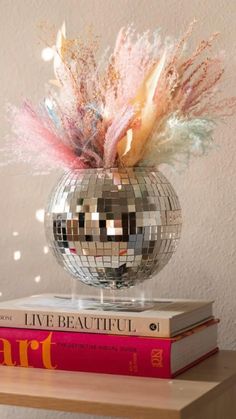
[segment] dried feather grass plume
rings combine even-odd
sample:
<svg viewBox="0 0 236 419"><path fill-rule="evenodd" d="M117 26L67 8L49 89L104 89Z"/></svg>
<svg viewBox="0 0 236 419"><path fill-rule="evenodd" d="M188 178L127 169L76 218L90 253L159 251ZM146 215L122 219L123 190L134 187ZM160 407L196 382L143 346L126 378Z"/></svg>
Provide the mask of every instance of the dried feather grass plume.
<svg viewBox="0 0 236 419"><path fill-rule="evenodd" d="M180 162L187 164L191 155L202 155L212 146L215 123L224 117L233 115L236 109L236 98L220 98L218 87L224 72L222 60L212 55L212 47L218 34L214 34L207 40L202 40L191 53L187 54L187 43L192 33L195 22L193 22L179 41L161 40L160 32L138 34L132 26L121 29L117 37L113 52L106 51L101 59L97 60L97 39L89 37L86 41L66 38L65 23L58 32L55 45L48 50L53 58L54 78L50 83L47 96L36 109L26 100L20 108L10 106L10 112L14 141L12 148L18 159L30 162L37 170L61 167L73 169L86 168L146 165L157 166L163 163L175 165Z"/></svg>

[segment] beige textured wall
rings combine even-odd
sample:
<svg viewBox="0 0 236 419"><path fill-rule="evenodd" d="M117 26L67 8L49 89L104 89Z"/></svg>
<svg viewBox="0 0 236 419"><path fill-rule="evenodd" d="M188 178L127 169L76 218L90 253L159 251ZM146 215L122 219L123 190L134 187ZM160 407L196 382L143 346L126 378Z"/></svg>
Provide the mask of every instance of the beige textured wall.
<svg viewBox="0 0 236 419"><path fill-rule="evenodd" d="M9 128L4 118L4 108L6 102L18 103L26 95L36 101L42 97L44 92L44 84L52 75L51 66L40 59L41 47L38 42L38 34L37 25L44 20L59 26L65 18L71 35L81 32L86 24L92 24L96 32L101 35L101 46L113 44L116 33L122 25L133 22L139 30L152 29L161 26L164 34L178 35L195 16L200 21L192 40L218 30L223 34L217 45L219 50L225 50L226 56L227 77L225 91L236 95L235 63L236 49L236 0L0 0L0 111L1 147ZM165 169L165 173L175 186L182 204L184 219L182 239L178 251L169 264L156 279L146 284L147 291L155 296L206 298L215 299L215 314L221 318L219 343L221 347L236 349L236 302L236 254L235 250L236 234L236 162L235 117L226 124L219 126L214 137L220 148L214 151L206 158L195 160L184 174L172 173ZM43 252L45 244L43 226L35 217L36 210L44 206L49 192L57 177L57 172L47 177L31 175L28 167L10 164L0 168L1 177L0 188L1 205L0 268L0 298L5 299L40 292L69 290L69 281L67 275L58 268L52 256ZM21 418L77 418L77 415L0 407L0 415L2 419L14 417ZM14 251L21 251L21 259L14 261ZM88 292L87 288L81 286L81 292ZM12 232L19 232L15 237ZM36 282L39 275L40 281Z"/></svg>

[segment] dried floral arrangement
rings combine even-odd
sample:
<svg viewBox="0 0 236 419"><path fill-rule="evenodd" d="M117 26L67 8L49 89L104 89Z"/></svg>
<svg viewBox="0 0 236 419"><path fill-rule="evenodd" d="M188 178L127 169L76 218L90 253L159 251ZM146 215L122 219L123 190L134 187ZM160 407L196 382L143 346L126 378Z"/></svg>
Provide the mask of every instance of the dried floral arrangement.
<svg viewBox="0 0 236 419"><path fill-rule="evenodd" d="M204 154L212 145L215 123L225 117L232 115L236 109L236 97L221 99L219 87L224 71L221 58L210 56L213 43L218 34L214 34L207 40L202 40L192 53L187 54L186 47L194 26L194 21L180 40L175 42L166 38L162 41L159 32L138 34L132 26L120 30L112 53L106 52L101 59L97 60L97 40L67 39L64 23L57 35L56 43L53 48L55 80L50 81L51 86L45 99L36 109L26 100L20 108L10 107L11 118L15 142L13 147L19 159L30 162L39 169L62 167L71 169L146 165L157 166L163 163L174 165L179 162L187 163L191 155Z"/></svg>

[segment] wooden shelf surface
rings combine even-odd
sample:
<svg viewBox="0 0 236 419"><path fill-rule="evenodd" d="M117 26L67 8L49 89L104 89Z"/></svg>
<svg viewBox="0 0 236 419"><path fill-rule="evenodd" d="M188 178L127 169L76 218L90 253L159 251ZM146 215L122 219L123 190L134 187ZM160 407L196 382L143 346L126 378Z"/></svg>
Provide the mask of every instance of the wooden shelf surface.
<svg viewBox="0 0 236 419"><path fill-rule="evenodd" d="M108 416L128 417L144 419L148 418L163 419L212 419L236 419L236 351L221 351L174 379L170 380L107 375L22 368L0 366L0 404L15 405L20 406L86 413ZM220 405L224 406L224 411L229 413L220 417ZM209 412L206 417L204 411ZM235 409L230 417L232 409Z"/></svg>

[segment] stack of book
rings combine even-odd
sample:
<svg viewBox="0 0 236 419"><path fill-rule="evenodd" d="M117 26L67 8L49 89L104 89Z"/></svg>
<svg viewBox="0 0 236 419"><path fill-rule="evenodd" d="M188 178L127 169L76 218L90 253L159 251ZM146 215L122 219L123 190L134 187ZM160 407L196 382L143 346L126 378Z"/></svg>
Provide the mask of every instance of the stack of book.
<svg viewBox="0 0 236 419"><path fill-rule="evenodd" d="M214 319L212 309L212 302L191 300L170 300L136 301L135 305L123 300L113 303L108 300L101 305L100 301L95 298L91 298L75 301L66 296L56 296L49 294L33 296L0 303L0 365L67 370L164 378L173 377L217 351L217 326L218 320Z"/></svg>

